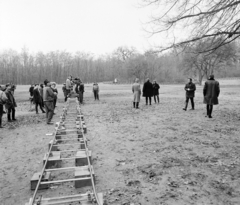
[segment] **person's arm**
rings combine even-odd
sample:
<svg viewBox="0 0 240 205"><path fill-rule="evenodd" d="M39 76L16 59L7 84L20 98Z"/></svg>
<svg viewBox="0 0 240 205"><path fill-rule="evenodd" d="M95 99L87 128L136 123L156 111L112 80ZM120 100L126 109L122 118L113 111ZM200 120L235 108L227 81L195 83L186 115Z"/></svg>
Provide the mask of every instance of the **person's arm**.
<svg viewBox="0 0 240 205"><path fill-rule="evenodd" d="M205 97L207 89L207 84L206 81L203 89L203 94Z"/></svg>
<svg viewBox="0 0 240 205"><path fill-rule="evenodd" d="M217 84L217 98L219 96L220 92L220 86L218 82Z"/></svg>
<svg viewBox="0 0 240 205"><path fill-rule="evenodd" d="M57 97L56 93L55 95L51 88L47 90L49 96L55 99L57 98Z"/></svg>

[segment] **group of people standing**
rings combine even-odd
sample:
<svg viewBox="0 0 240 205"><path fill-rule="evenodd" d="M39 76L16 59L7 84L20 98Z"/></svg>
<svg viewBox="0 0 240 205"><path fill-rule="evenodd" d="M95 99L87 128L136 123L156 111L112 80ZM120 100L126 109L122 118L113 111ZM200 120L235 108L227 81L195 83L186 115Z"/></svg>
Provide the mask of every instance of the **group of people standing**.
<svg viewBox="0 0 240 205"><path fill-rule="evenodd" d="M203 90L203 94L204 100L203 98L203 103L206 104L206 117L212 118L213 105L217 105L218 103L218 98L220 93L220 89L219 82L214 79L214 74L210 75L208 80L205 83ZM189 82L185 85L186 96L185 107L182 109L186 111L188 106L189 99L190 99L192 108L190 109L193 110L195 109L194 100L196 87L191 78L188 78Z"/></svg>
<svg viewBox="0 0 240 205"><path fill-rule="evenodd" d="M218 103L218 97L220 93L220 89L219 82L214 79L214 75L210 75L208 80L205 83L203 90L203 94L204 98L203 103L207 105L206 106L207 113L206 117L212 118L213 105L217 105ZM151 105L151 98L154 97L154 99L155 103L159 102L159 92L160 86L155 80L152 84L149 79L150 78L147 78L145 83L144 83L142 91L143 95L141 96L145 97L146 103L146 105ZM185 86L184 88L186 92L186 96L185 105L183 109L184 110L186 111L188 106L189 100L191 101L191 110L195 110L194 97L195 97L196 85L193 83L191 78L188 78L188 82ZM141 95L141 88L138 77L137 79L136 77L134 84L132 85L133 99L133 107L138 109Z"/></svg>
<svg viewBox="0 0 240 205"><path fill-rule="evenodd" d="M16 88L16 86L8 83L7 85L1 85L0 88L0 128L3 128L2 121L3 114L7 113L7 116L8 122L16 121L15 114L15 107L17 107L17 105L14 96L14 92ZM5 106L5 111L4 109Z"/></svg>
<svg viewBox="0 0 240 205"><path fill-rule="evenodd" d="M152 99L153 96L154 98L155 103L160 103L159 96L159 91L160 87L158 83L154 79L153 83L151 83L149 78L147 78L145 83L144 83L142 91L143 95L144 98L145 96L146 104L147 105L151 105ZM137 109L139 108L139 104L141 95L141 88L138 77L137 79L136 77L134 84L132 86L132 91L134 96L133 103L133 107Z"/></svg>

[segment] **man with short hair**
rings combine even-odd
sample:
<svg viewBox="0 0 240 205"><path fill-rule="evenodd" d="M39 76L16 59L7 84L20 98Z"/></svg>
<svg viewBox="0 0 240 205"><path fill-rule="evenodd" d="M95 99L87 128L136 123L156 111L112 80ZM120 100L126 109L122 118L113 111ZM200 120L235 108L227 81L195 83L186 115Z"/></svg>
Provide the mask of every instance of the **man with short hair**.
<svg viewBox="0 0 240 205"><path fill-rule="evenodd" d="M196 87L194 83L193 83L191 78L188 78L189 82L185 85L186 96L185 107L182 109L186 111L188 106L189 99L190 99L192 107L191 111L192 110L194 110L195 109L194 104L194 100Z"/></svg>
<svg viewBox="0 0 240 205"><path fill-rule="evenodd" d="M56 93L55 95L53 91L52 91L50 82L47 80L44 81L45 86L43 90L43 99L45 107L46 112L47 124L54 124L51 122L54 112L54 99L56 99L57 98Z"/></svg>
<svg viewBox="0 0 240 205"><path fill-rule="evenodd" d="M207 113L206 117L212 118L213 105L217 105L218 103L218 98L220 93L220 89L219 82L214 79L214 75L213 74L209 76L209 80L206 81L203 90L204 100L204 104L206 104Z"/></svg>
<svg viewBox="0 0 240 205"><path fill-rule="evenodd" d="M152 83L151 83L149 78L147 78L146 81L143 86L143 97L145 97L146 103L147 106L148 104L148 98L149 100L149 105L151 105L151 98L153 95L153 87Z"/></svg>
<svg viewBox="0 0 240 205"><path fill-rule="evenodd" d="M66 90L67 98L70 93L72 88L72 76L69 76L66 81Z"/></svg>
<svg viewBox="0 0 240 205"><path fill-rule="evenodd" d="M7 110L7 114L8 122L16 121L15 114L15 107L17 107L17 105L14 97L12 93L12 86L10 85L8 85L5 92L6 96L8 99L5 106ZM11 118L12 115L12 120Z"/></svg>

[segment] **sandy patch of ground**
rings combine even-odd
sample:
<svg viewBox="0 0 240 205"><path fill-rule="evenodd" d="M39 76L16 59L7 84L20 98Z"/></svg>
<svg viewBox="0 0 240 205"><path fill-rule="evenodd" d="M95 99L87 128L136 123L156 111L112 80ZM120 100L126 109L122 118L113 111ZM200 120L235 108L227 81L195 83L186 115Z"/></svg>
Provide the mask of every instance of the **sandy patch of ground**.
<svg viewBox="0 0 240 205"><path fill-rule="evenodd" d="M114 205L124 204L175 205L196 204L208 205L212 204L221 205L239 205L240 197L240 141L239 137L240 125L239 96L240 91L238 86L222 86L220 97L220 105L214 107L213 119L205 118L205 107L202 103L202 87L197 87L196 100L196 110L183 112L184 96L183 86L161 86L160 103L146 106L142 98L139 111L132 108L132 97L130 85L101 85L100 101L94 101L89 87L86 91L85 105L82 107L88 129L89 148L93 153L93 164L97 179L97 190L104 193L107 203ZM30 179L33 173L41 170L43 156L47 149L47 144L51 138L44 135L53 131L53 126L46 126L43 113L37 116L33 113L29 115L19 116L20 122L8 129L1 130L0 139L1 170L0 201L2 205L23 204L30 198L33 193L30 189ZM54 121L58 121L62 106L60 102L57 113L54 117ZM69 187L57 192L63 194Z"/></svg>

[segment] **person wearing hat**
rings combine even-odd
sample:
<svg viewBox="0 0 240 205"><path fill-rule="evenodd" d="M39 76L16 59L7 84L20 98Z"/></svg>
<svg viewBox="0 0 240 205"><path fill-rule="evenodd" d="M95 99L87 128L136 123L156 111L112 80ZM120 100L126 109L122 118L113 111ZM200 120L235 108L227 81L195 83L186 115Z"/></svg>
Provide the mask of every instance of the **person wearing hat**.
<svg viewBox="0 0 240 205"><path fill-rule="evenodd" d="M186 96L185 107L182 109L186 111L188 106L189 99L190 99L192 107L192 111L193 110L195 109L194 104L194 100L196 87L194 83L192 82L192 78L188 78L188 82L185 86Z"/></svg>
<svg viewBox="0 0 240 205"><path fill-rule="evenodd" d="M46 112L47 124L54 124L51 122L54 112L54 99L58 98L57 97L57 94L53 92L53 90L51 88L51 83L47 80L44 81L45 86L43 90L43 98L45 110Z"/></svg>
<svg viewBox="0 0 240 205"><path fill-rule="evenodd" d="M10 84L6 89L5 93L8 100L7 101L5 105L6 111L7 109L7 114L8 122L16 121L15 116L15 107L17 107L17 105L14 97L12 93L12 87ZM12 115L12 120L11 118Z"/></svg>
<svg viewBox="0 0 240 205"><path fill-rule="evenodd" d="M64 95L65 101L66 103L67 99L67 94L66 83L63 83L62 90Z"/></svg>
<svg viewBox="0 0 240 205"><path fill-rule="evenodd" d="M214 75L213 74L209 76L209 80L206 81L203 89L203 93L204 99L203 101L206 106L207 113L206 117L212 118L213 105L217 105L219 102L218 103L218 98L220 93L220 89L219 82L214 79Z"/></svg>
<svg viewBox="0 0 240 205"><path fill-rule="evenodd" d="M153 93L155 104L157 100L158 102L159 104L159 91L160 87L158 83L157 84L156 80L154 80L153 85Z"/></svg>
<svg viewBox="0 0 240 205"><path fill-rule="evenodd" d="M4 91L2 90L5 90L5 86L0 86L0 128L3 128L2 123L3 109L4 104L6 104L7 100L8 100L6 95Z"/></svg>

